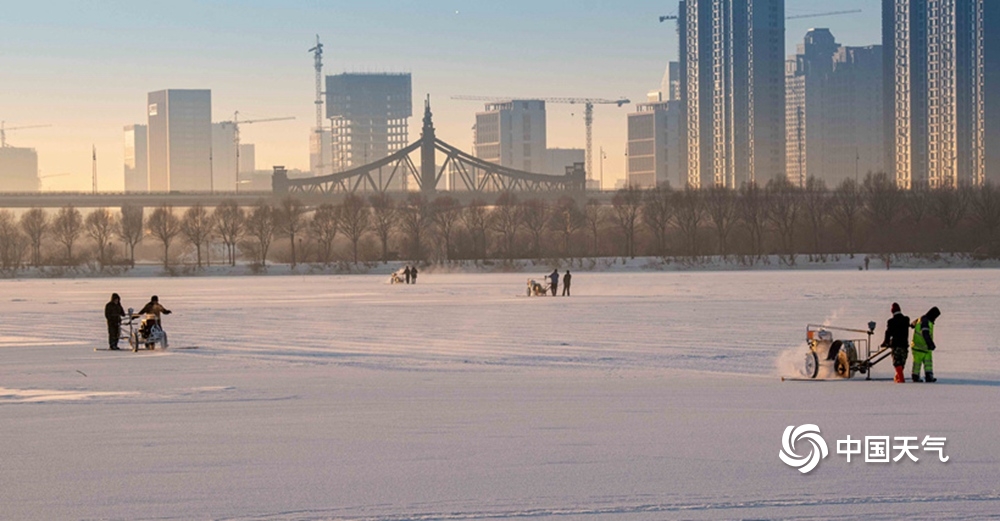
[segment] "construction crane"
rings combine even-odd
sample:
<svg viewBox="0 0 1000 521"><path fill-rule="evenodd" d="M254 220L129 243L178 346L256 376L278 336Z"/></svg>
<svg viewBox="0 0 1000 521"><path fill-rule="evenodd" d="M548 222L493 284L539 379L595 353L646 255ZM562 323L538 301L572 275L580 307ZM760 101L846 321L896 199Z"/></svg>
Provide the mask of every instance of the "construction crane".
<svg viewBox="0 0 1000 521"><path fill-rule="evenodd" d="M234 139L236 163L235 167L236 171L236 192L239 192L239 182L240 132L240 125L249 124L271 122L293 120L297 118L293 117L285 117L250 120L239 120L239 111L235 111L233 120L220 122L222 126L231 125L234 130ZM212 191L214 192L214 179L213 181Z"/></svg>
<svg viewBox="0 0 1000 521"><path fill-rule="evenodd" d="M538 98L524 97L520 98L502 97L468 96L452 96L452 100L498 102L508 102L518 99L543 101L547 103L564 104L583 104L585 108L586 148L586 169L588 180L593 173L593 143L592 134L594 114L593 115L594 105L600 104L605 105L615 105L619 108L632 102L626 98L615 100L591 98Z"/></svg>
<svg viewBox="0 0 1000 521"><path fill-rule="evenodd" d="M0 120L0 148L5 148L9 146L6 140L6 132L9 131L23 130L28 129L45 128L52 127L52 125L37 125L8 128L5 127L5 122Z"/></svg>
<svg viewBox="0 0 1000 521"><path fill-rule="evenodd" d="M862 13L864 11L860 9L853 10L848 10L827 12L789 16L784 19L788 20L792 20L822 17L841 15ZM660 23L671 20L679 20L678 15L666 15L659 18Z"/></svg>

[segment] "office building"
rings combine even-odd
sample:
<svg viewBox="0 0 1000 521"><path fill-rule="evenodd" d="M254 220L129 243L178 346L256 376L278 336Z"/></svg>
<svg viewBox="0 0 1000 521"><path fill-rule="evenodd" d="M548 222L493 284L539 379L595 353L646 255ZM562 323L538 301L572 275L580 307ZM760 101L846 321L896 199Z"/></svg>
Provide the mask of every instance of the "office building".
<svg viewBox="0 0 1000 521"><path fill-rule="evenodd" d="M147 126L137 124L124 127L124 191L131 193L149 191L147 157Z"/></svg>
<svg viewBox="0 0 1000 521"><path fill-rule="evenodd" d="M1000 187L1000 2L992 0L983 3L984 37L984 99L985 119L986 180Z"/></svg>
<svg viewBox="0 0 1000 521"><path fill-rule="evenodd" d="M215 191L228 192L237 190L237 170L235 137L235 126L230 122L212 123L212 187Z"/></svg>
<svg viewBox="0 0 1000 521"><path fill-rule="evenodd" d="M35 149L12 147L0 147L0 186L0 190L7 192L37 192L40 187L40 181L38 173L38 157Z"/></svg>
<svg viewBox="0 0 1000 521"><path fill-rule="evenodd" d="M789 181L803 188L808 178L822 179L830 187L836 186L848 178L860 180L868 172L885 172L885 165L882 75L882 50L880 46L858 47L841 47L827 28L808 31L803 44L798 45L798 53L788 60L786 70L786 170Z"/></svg>
<svg viewBox="0 0 1000 521"><path fill-rule="evenodd" d="M999 28L996 0L883 0L886 91L892 86L892 97L886 101L886 109L891 115L891 164L896 181L900 187L928 186L934 188L983 183L993 167L988 165L997 146L995 131L987 116L991 96L995 96L995 85L991 85L991 64L995 63L996 33Z"/></svg>
<svg viewBox="0 0 1000 521"><path fill-rule="evenodd" d="M685 149L686 184L694 187L721 186L736 188L747 182L763 182L785 173L785 113L784 0L685 0L680 3L681 58L683 113L687 141Z"/></svg>
<svg viewBox="0 0 1000 521"><path fill-rule="evenodd" d="M343 74L326 77L326 113L331 122L331 160L335 171L339 172L374 162L405 148L409 143L408 135L409 119L412 115L412 82L410 74ZM406 190L409 180L402 176L397 176L392 183L391 190Z"/></svg>
<svg viewBox="0 0 1000 521"><path fill-rule="evenodd" d="M212 157L211 90L180 90L172 89L148 93L148 148L149 190L155 192L173 191L190 192L206 192L212 190Z"/></svg>
<svg viewBox="0 0 1000 521"><path fill-rule="evenodd" d="M657 101L637 105L636 112L628 115L627 173L627 184L632 187L650 188L669 183L684 187L687 183L687 173L683 168L681 101Z"/></svg>

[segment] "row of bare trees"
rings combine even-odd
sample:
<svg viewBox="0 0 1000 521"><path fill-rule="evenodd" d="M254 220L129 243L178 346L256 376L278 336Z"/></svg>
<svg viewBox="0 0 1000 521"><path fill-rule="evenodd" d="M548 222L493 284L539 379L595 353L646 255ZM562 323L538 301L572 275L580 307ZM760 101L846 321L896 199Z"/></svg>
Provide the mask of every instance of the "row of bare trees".
<svg viewBox="0 0 1000 521"><path fill-rule="evenodd" d="M554 201L502 193L491 203L478 198L464 205L448 194L431 200L417 192L401 198L380 193L366 198L350 194L338 204L325 204L310 209L291 196L274 205L261 201L247 208L229 200L212 209L196 204L178 215L170 207L157 207L146 217L142 208L126 205L118 213L99 208L86 215L69 205L50 215L43 209L30 209L17 217L10 211L0 211L0 269L9 273L24 265L75 264L94 260L99 266L135 264L137 247L146 239L160 252L155 257L168 267L182 246L183 262L200 267L210 261L212 250L232 266L241 259L260 266L276 259L296 266L300 261L325 265L337 262L386 261L397 258L428 261L617 256L695 257L715 255L752 264L774 254L790 265L803 253L822 261L829 254L957 252L1000 257L1000 190L991 185L937 190L902 191L886 176L876 173L859 184L849 179L833 189L814 179L801 189L778 177L763 186L749 184L737 189L674 190L667 186L644 190L632 188L617 191L609 205L594 199L581 201L567 196ZM85 240L90 250L80 249Z"/></svg>

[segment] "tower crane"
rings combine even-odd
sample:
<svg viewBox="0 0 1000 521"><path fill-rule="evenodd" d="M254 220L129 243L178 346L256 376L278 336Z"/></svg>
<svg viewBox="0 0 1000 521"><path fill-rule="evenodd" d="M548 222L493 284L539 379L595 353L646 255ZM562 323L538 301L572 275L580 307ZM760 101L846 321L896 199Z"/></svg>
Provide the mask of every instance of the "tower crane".
<svg viewBox="0 0 1000 521"><path fill-rule="evenodd" d="M860 9L856 9L854 10L849 10L835 11L820 13L807 14L788 16L784 20L792 20L822 17L841 15L862 13L864 11ZM679 20L679 16L675 14L671 15L660 16L659 19L660 23L671 20Z"/></svg>
<svg viewBox="0 0 1000 521"><path fill-rule="evenodd" d="M9 146L6 140L6 132L10 131L52 127L52 125L37 125L8 128L5 127L5 122L0 120L0 147L5 148Z"/></svg>
<svg viewBox="0 0 1000 521"><path fill-rule="evenodd" d="M240 125L249 124L271 122L292 120L296 117L285 117L250 120L239 120L239 111L235 111L232 120L219 123L224 126L231 125L234 130L235 159L236 179L236 191L239 192L239 182L240 132Z"/></svg>
<svg viewBox="0 0 1000 521"><path fill-rule="evenodd" d="M526 99L542 101L547 103L562 104L583 104L585 108L586 148L586 169L588 180L593 173L593 143L592 134L594 115L594 105L600 104L605 105L615 105L619 108L632 102L624 98L616 100L593 98L524 98L500 97L472 96L452 96L452 100L498 102L508 102L517 99Z"/></svg>

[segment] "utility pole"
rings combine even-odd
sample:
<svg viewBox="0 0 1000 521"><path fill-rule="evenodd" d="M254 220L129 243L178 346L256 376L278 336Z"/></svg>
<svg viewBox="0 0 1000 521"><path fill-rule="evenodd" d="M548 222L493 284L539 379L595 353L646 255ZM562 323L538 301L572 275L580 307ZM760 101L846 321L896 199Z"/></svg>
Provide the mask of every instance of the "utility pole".
<svg viewBox="0 0 1000 521"><path fill-rule="evenodd" d="M94 194L96 194L98 190L97 171L97 166L96 145L92 145L92 182L93 186L92 189Z"/></svg>
<svg viewBox="0 0 1000 521"><path fill-rule="evenodd" d="M605 151L604 153L603 147L600 147L600 169L599 192L603 192L603 163L606 156Z"/></svg>

